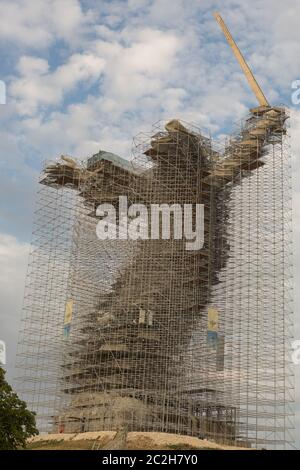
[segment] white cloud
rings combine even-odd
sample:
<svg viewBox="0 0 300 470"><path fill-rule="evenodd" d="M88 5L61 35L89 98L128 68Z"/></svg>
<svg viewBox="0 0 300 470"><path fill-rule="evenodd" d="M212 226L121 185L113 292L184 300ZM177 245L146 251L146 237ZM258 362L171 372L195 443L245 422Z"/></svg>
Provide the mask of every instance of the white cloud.
<svg viewBox="0 0 300 470"><path fill-rule="evenodd" d="M49 69L49 66L48 61L42 58L29 56L23 56L19 59L19 63L17 65L17 69L22 76L30 77L31 76L36 76L42 75L47 73Z"/></svg>
<svg viewBox="0 0 300 470"><path fill-rule="evenodd" d="M7 361L8 377L10 381L13 377L13 370L15 363L16 346L17 342L22 302L23 301L24 281L27 265L29 250L29 244L25 243L21 243L14 237L0 233L0 263L1 267L0 274L0 296L1 300L0 323L1 327L0 334L0 339L5 341L7 348L7 353L6 357Z"/></svg>
<svg viewBox="0 0 300 470"><path fill-rule="evenodd" d="M14 44L18 44L21 47L31 47L35 49L39 49L47 47L56 40L63 40L69 43L76 43L87 24L92 23L92 17L91 12L84 13L79 0L0 0L1 20L0 38L2 42L7 41Z"/></svg>
<svg viewBox="0 0 300 470"><path fill-rule="evenodd" d="M44 157L54 156L63 151L84 157L100 148L108 148L128 158L130 157L132 137L141 130L158 119L160 110L170 118L175 111L178 115L184 110L182 104L187 95L185 88L173 86L173 79L170 70L177 67L178 53L182 52L184 44L175 34L144 28L130 32L126 31L116 39L91 41L89 49L85 54L73 54L66 63L49 72L48 62L40 57L22 56L17 67L20 77L11 82L10 93L15 100L17 112L25 117L21 123L22 132L34 147L49 152ZM60 111L54 108L80 83L84 83L88 91L89 82L95 83L101 76L101 87L98 96L86 98L84 102L72 104ZM48 110L47 120L44 119L43 108ZM130 125L126 113L130 111ZM134 116L133 110L142 109Z"/></svg>
<svg viewBox="0 0 300 470"><path fill-rule="evenodd" d="M133 44L124 50L121 59L120 57L121 65L135 72L145 72L151 75L166 73L169 73L172 65L172 61L178 49L183 47L183 40L180 41L174 34L167 33L157 30L147 28L140 31L135 35ZM129 37L133 37L131 33Z"/></svg>
<svg viewBox="0 0 300 470"><path fill-rule="evenodd" d="M119 112L126 111L126 109L135 107L139 98L160 93L164 88L172 79L171 68L176 66L175 62L178 54L184 47L184 41L172 33L146 28L140 28L132 31L125 30L114 37L104 40L96 40L90 44L92 53L105 59L106 65L103 88L101 91L110 102L114 101Z"/></svg>
<svg viewBox="0 0 300 470"><path fill-rule="evenodd" d="M119 113L133 107L142 96L158 96L166 86L169 90L172 79L169 72L175 65L177 54L184 48L184 41L179 39L176 35L147 28L121 35L118 42L114 40L97 40L90 43L90 50L84 53L71 55L66 62L49 73L49 63L44 58L29 56L22 56L19 61L17 67L20 77L12 81L9 89L11 97L15 99L18 112L22 115L34 115L39 111L39 107L58 105L62 102L66 94L73 90L80 83L84 83L87 90L89 83L98 81L103 74L103 91L110 108L118 109Z"/></svg>
<svg viewBox="0 0 300 470"><path fill-rule="evenodd" d="M75 54L70 57L66 63L58 67L52 72L48 73L49 66L47 61L39 58L25 56L20 59L18 66L21 77L12 82L10 88L10 94L16 101L16 107L21 115L30 115L36 113L41 105L48 106L59 105L67 93L72 91L80 82L90 83L96 81L100 77L105 65L104 60L88 53L86 54Z"/></svg>

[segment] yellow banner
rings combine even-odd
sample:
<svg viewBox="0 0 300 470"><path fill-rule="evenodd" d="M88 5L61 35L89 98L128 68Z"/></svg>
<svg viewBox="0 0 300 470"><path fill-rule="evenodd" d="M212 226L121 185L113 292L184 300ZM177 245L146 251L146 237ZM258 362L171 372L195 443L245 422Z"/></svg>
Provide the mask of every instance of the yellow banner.
<svg viewBox="0 0 300 470"><path fill-rule="evenodd" d="M209 309L208 307L208 318L207 329L210 331L218 331L218 310L210 307Z"/></svg>
<svg viewBox="0 0 300 470"><path fill-rule="evenodd" d="M68 302L67 300L65 311L64 323L65 325L71 323L72 319L73 309L73 300L69 300Z"/></svg>

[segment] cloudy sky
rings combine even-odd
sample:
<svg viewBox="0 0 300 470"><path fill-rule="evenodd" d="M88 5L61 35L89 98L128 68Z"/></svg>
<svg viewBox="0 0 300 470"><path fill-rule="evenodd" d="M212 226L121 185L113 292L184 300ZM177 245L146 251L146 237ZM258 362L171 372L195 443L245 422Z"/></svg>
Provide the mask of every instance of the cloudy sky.
<svg viewBox="0 0 300 470"><path fill-rule="evenodd" d="M148 131L157 120L176 117L194 123L215 137L227 134L233 126L256 102L241 72L212 15L212 10L220 11L249 62L270 101L275 104L283 103L291 108L291 136L293 163L294 206L296 339L300 339L298 283L300 279L300 191L297 184L300 179L300 107L291 103L291 83L300 78L300 2L296 0L254 0L247 2L243 0L111 0L0 0L1 21L0 36L0 77L7 85L7 104L0 107L0 339L7 341L8 379L12 379L15 351L31 232L36 182L43 160L54 158L63 153L84 158L102 148L130 159L133 136L142 131ZM300 448L300 364L297 368L297 441Z"/></svg>

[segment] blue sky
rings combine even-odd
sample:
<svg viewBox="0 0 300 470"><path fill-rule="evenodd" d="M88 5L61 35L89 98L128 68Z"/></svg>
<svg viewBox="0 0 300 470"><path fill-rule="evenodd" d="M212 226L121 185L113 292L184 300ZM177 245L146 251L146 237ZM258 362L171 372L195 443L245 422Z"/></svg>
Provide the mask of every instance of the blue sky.
<svg viewBox="0 0 300 470"><path fill-rule="evenodd" d="M133 136L142 131L149 131L152 124L161 119L179 118L196 124L217 138L229 133L235 122L239 121L256 102L241 72L212 15L213 10L220 11L245 55L270 102L277 104L284 103L291 108L291 121L294 187L295 284L300 280L300 221L298 180L300 169L297 156L300 150L300 109L291 104L291 83L300 77L299 30L300 4L298 0L254 0L247 2L240 0L209 1L205 0L125 0L121 1L87 0L0 0L1 21L0 40L0 78L7 84L7 105L0 105L0 299L0 337L8 343L8 376L13 376L14 354L29 246L37 178L43 161L64 153L84 159L101 148L130 159ZM296 295L295 310L297 314L300 301ZM296 336L300 340L298 313ZM300 382L300 364L297 369L297 382ZM299 413L296 420L300 426Z"/></svg>

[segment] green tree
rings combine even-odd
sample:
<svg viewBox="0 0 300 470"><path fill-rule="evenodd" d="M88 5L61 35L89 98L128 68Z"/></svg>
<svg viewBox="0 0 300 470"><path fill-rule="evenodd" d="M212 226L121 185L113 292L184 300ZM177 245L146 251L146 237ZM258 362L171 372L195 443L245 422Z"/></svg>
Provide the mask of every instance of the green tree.
<svg viewBox="0 0 300 470"><path fill-rule="evenodd" d="M26 447L26 440L31 436L38 434L36 427L35 414L28 410L25 402L19 399L17 395L12 389L5 379L5 370L0 366L0 450L8 450Z"/></svg>

